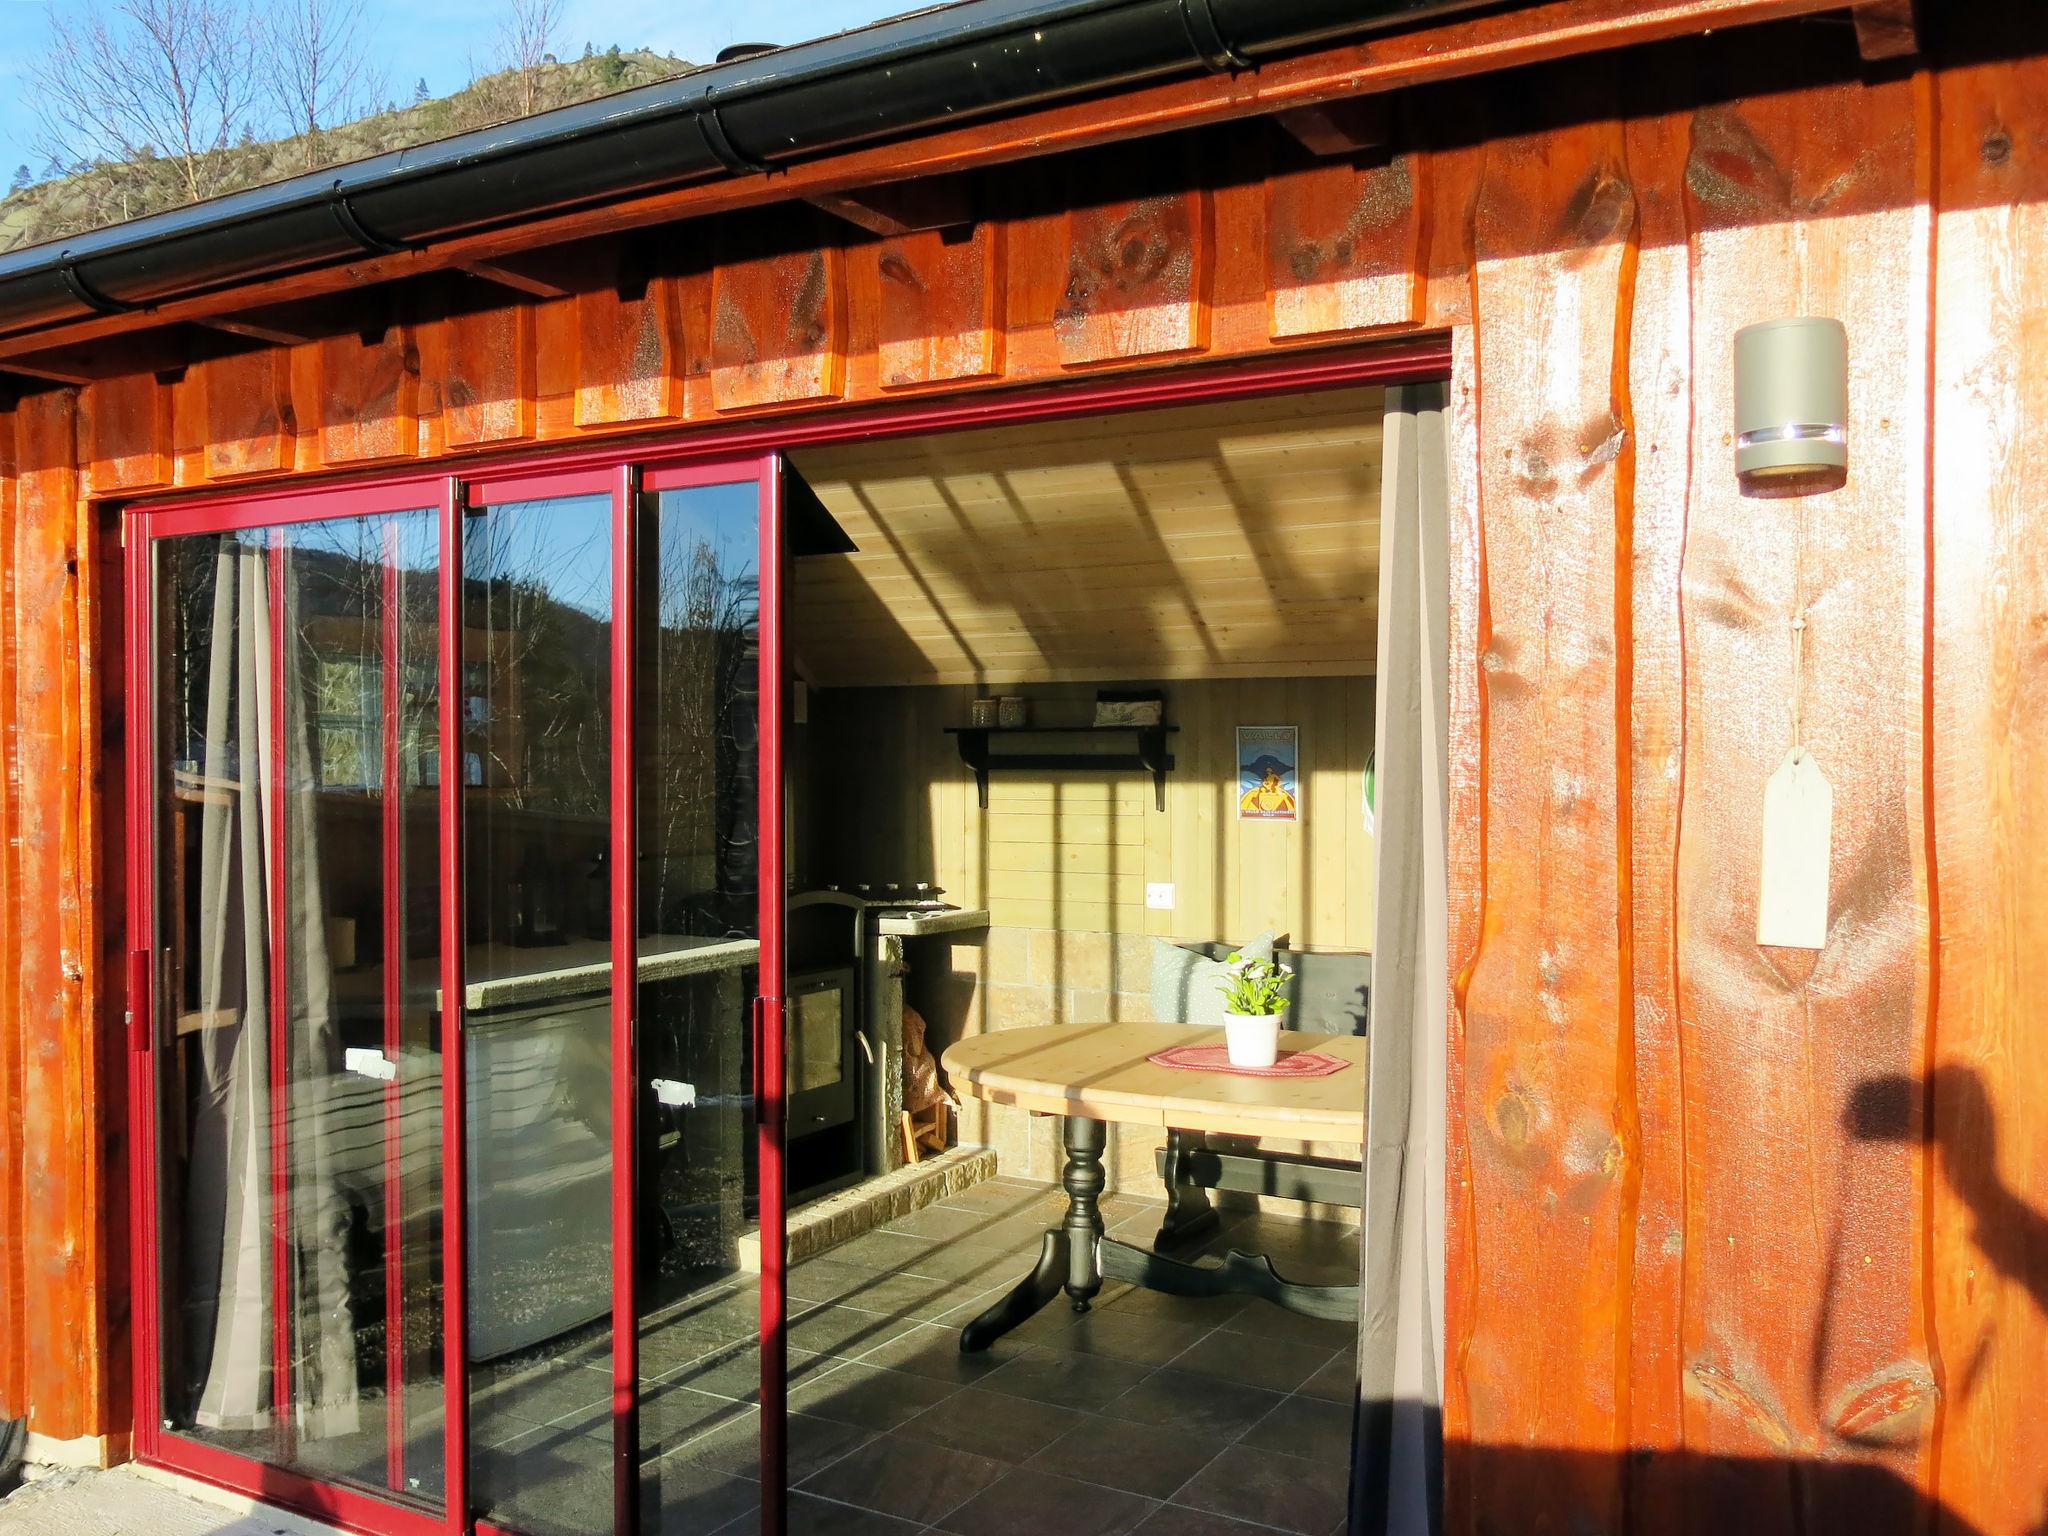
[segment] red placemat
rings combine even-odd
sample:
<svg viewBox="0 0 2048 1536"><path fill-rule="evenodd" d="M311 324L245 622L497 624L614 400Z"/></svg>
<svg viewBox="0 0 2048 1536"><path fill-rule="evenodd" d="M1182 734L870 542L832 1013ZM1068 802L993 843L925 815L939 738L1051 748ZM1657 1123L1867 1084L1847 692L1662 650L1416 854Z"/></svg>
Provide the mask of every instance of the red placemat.
<svg viewBox="0 0 2048 1536"><path fill-rule="evenodd" d="M1349 1065L1342 1058L1315 1051L1282 1052L1270 1067L1238 1066L1229 1062L1227 1045L1179 1045L1148 1056L1150 1063L1174 1069L1216 1072L1266 1078L1311 1078L1331 1075Z"/></svg>

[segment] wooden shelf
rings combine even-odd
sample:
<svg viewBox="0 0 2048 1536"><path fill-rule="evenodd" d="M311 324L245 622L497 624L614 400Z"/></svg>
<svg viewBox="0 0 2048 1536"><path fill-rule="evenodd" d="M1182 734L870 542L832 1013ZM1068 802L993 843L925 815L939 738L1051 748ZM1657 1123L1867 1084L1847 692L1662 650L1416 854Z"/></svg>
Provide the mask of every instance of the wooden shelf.
<svg viewBox="0 0 2048 1536"><path fill-rule="evenodd" d="M981 727L946 727L947 733L956 737L961 760L975 773L981 809L987 809L990 772L1022 769L1071 771L1099 768L1147 771L1153 776L1156 809L1164 811L1166 774L1174 767L1174 759L1167 751L1166 737L1179 729L1175 725L1148 725ZM993 738L1037 737L1099 739L1107 734L1136 737L1136 749L1130 752L1071 751L993 752Z"/></svg>

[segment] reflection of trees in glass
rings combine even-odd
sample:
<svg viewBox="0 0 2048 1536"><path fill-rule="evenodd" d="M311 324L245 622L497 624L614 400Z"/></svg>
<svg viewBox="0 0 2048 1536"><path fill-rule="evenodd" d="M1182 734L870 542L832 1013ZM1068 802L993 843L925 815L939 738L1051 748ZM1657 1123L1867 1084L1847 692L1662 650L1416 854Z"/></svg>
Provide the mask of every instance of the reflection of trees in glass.
<svg viewBox="0 0 2048 1536"><path fill-rule="evenodd" d="M494 800L513 808L604 819L609 807L610 498L590 497L496 506L469 524L465 590L469 666L464 669L465 781L487 789Z"/></svg>
<svg viewBox="0 0 2048 1536"><path fill-rule="evenodd" d="M657 533L652 656L643 651L640 782L646 917L668 932L752 933L758 857L754 795L757 745L758 589L756 492L751 484L668 493L662 497Z"/></svg>

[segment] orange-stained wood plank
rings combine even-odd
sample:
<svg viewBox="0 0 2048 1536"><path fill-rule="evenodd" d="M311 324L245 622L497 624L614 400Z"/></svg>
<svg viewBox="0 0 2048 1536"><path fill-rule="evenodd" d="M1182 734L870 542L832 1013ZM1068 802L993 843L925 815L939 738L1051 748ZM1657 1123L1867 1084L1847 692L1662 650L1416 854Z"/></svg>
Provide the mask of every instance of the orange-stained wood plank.
<svg viewBox="0 0 2048 1536"><path fill-rule="evenodd" d="M85 485L89 495L148 489L169 485L172 473L171 390L149 373L97 382L81 392Z"/></svg>
<svg viewBox="0 0 2048 1536"><path fill-rule="evenodd" d="M1923 1314L1922 1192L1914 1147L1858 1110L1886 1079L1921 1066L1929 939L1922 851L1922 662L1931 110L1920 81L1840 85L1703 106L1692 115L1687 183L1693 281L1693 467L1682 589L1685 688L1684 803L1677 869L1678 997L1684 1066L1688 1225L1684 1258L1685 1445L1692 1455L1795 1459L1786 1482L1701 1476L1690 1504L1697 1525L1769 1536L1831 1528L1903 1536L1922 1527L1911 1489L1925 1479L1937 1394ZM1840 316L1851 329L1851 459L1845 484L1777 499L1745 494L1732 472L1732 332L1787 312ZM1761 949L1755 941L1763 787L1792 745L1793 617L1803 611L1803 738L1833 786L1830 928L1824 950Z"/></svg>
<svg viewBox="0 0 2048 1536"><path fill-rule="evenodd" d="M1273 174L1266 179L1271 336L1290 339L1417 323L1421 318L1424 278L1421 266L1422 207L1415 180L1427 157L1403 153L1367 167L1340 160Z"/></svg>
<svg viewBox="0 0 2048 1536"><path fill-rule="evenodd" d="M1501 1463L1476 1489L1478 1529L1513 1528L1534 1508L1558 1529L1615 1530L1623 1511L1620 1464L1630 1180L1637 1152L1620 1109L1620 1060L1630 996L1616 918L1624 903L1627 810L1615 780L1629 706L1615 656L1627 572L1617 570L1618 458L1624 438L1613 371L1624 346L1633 208L1618 123L1597 115L1614 86L1588 69L1572 94L1590 120L1495 138L1487 148L1475 223L1481 525L1485 546L1484 729L1485 922L1464 990L1464 1104L1476 1232L1461 1373L1471 1436L1483 1446L1540 1443L1580 1454Z"/></svg>
<svg viewBox="0 0 2048 1536"><path fill-rule="evenodd" d="M840 394L844 377L845 308L842 252L837 245L736 253L719 263L711 278L710 386L716 409L727 411L834 398Z"/></svg>
<svg viewBox="0 0 2048 1536"><path fill-rule="evenodd" d="M204 472L209 478L224 479L283 472L293 468L293 447L296 430L290 383L290 353L282 349L251 351L205 362L190 372L196 378Z"/></svg>
<svg viewBox="0 0 2048 1536"><path fill-rule="evenodd" d="M1940 960L1931 1132L1933 1320L1948 1386L1936 1467L1945 1536L2036 1529L2048 1500L2048 1416L2037 1411L2041 1362L2048 1359L2048 1050L2044 1050L2040 1002L2048 993L2048 867L2048 660L2041 649L2041 616L2048 613L2048 520L2040 485L2048 441L2048 155L2035 126L2048 99L2048 58L1945 73L1939 80L1940 144L1934 350L1932 771Z"/></svg>
<svg viewBox="0 0 2048 1536"><path fill-rule="evenodd" d="M165 321L358 287L538 247L703 214L1022 159L1159 133L1690 34L1837 9L1841 0L1549 0L1543 3L1370 37L1362 43L1275 60L1228 78L1205 76L975 124L779 170L773 177L745 177L608 203L388 256L353 257L345 264L249 285L232 294L177 301L140 316L93 317L20 338L0 338L0 356Z"/></svg>
<svg viewBox="0 0 2048 1536"><path fill-rule="evenodd" d="M613 286L602 286L577 296L574 302L576 354L575 425L584 429L677 417L682 408L681 346L673 280L655 277L638 293L623 298Z"/></svg>
<svg viewBox="0 0 2048 1536"><path fill-rule="evenodd" d="M438 388L445 445L451 449L521 441L533 436L535 429L535 341L534 306L524 301L480 305L465 301L437 323L440 334Z"/></svg>
<svg viewBox="0 0 2048 1536"><path fill-rule="evenodd" d="M115 1215L101 1203L104 1123L112 1090L101 1071L101 1038L94 1004L99 964L87 947L88 851L81 813L98 771L86 764L82 723L78 442L74 397L61 392L24 401L19 408L21 471L12 549L14 622L19 640L13 750L18 769L18 992L9 1005L20 1012L25 1200L23 1326L29 1430L66 1440L106 1429L108 1291L104 1226Z"/></svg>
<svg viewBox="0 0 2048 1536"><path fill-rule="evenodd" d="M1676 1455L1683 1437L1682 1268L1686 1222L1682 1070L1676 994L1675 872L1682 790L1683 662L1678 590L1691 472L1692 319L1684 186L1690 115L1681 110L1652 110L1628 116L1624 149L1638 216L1636 270L1631 284L1623 447L1618 458L1617 568L1627 579L1626 640L1617 643L1631 709L1622 772L1629 817L1628 973L1634 986L1624 1047L1621 1112L1638 1151L1624 1208L1634 1226L1627 1290L1629 1490L1634 1528L1648 1532L1684 1528L1686 1465ZM1669 72L1629 82L1660 107L1669 100Z"/></svg>
<svg viewBox="0 0 2048 1536"><path fill-rule="evenodd" d="M318 424L320 460L329 465L351 464L414 455L419 449L418 413L420 361L409 326L391 325L373 338L345 334L317 344Z"/></svg>
<svg viewBox="0 0 2048 1536"><path fill-rule="evenodd" d="M1208 296L1206 284L1212 244L1205 188L1157 190L1141 196L1074 206L1066 219L1066 282L1053 321L1061 363L1070 367L1196 351L1207 345Z"/></svg>
<svg viewBox="0 0 2048 1536"><path fill-rule="evenodd" d="M874 264L876 341L881 386L895 388L988 377L1002 372L1003 353L1000 303L1003 291L1004 226L983 221L961 238L957 232L928 231L902 235L859 249L854 260Z"/></svg>
<svg viewBox="0 0 2048 1536"><path fill-rule="evenodd" d="M24 1158L24 1049L17 950L20 916L17 843L19 795L12 774L0 778L0 998L6 1005L0 1008L0 1418L21 1418L27 1411L25 1314L27 1210ZM0 550L13 551L18 507L17 410L0 412ZM0 607L0 743L16 740L17 628L12 602Z"/></svg>

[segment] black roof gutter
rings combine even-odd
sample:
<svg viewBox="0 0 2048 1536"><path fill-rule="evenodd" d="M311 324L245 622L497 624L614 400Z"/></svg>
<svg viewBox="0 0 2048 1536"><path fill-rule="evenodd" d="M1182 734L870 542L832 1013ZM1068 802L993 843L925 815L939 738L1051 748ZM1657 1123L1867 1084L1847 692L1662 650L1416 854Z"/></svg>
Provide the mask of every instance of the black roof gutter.
<svg viewBox="0 0 2048 1536"><path fill-rule="evenodd" d="M139 308L362 256L423 246L463 233L670 188L756 174L857 145L1091 93L1193 74L1247 69L1274 55L1479 5L1486 0L965 0L844 34L714 65L676 79L245 191L0 256L0 332L16 333Z"/></svg>

